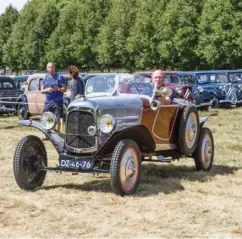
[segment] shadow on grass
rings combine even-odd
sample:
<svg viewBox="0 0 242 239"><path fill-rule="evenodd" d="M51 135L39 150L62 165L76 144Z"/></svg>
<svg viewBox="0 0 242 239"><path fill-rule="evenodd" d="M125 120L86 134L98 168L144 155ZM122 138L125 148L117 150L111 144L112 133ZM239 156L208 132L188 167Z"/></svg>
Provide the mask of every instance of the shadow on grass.
<svg viewBox="0 0 242 239"><path fill-rule="evenodd" d="M148 196L160 193L169 194L185 190L181 183L182 180L203 182L210 181L217 175L227 175L232 174L241 168L236 167L232 167L220 165L213 165L213 166L210 172L196 171L195 167L182 166L168 165L158 165L149 163L142 165L142 172L141 177L140 184L137 191L133 196L137 197L141 197ZM94 191L104 193L112 193L109 176L100 176L82 184L68 184L48 186L43 186L38 190L51 190L57 188L61 188L77 190L88 191Z"/></svg>

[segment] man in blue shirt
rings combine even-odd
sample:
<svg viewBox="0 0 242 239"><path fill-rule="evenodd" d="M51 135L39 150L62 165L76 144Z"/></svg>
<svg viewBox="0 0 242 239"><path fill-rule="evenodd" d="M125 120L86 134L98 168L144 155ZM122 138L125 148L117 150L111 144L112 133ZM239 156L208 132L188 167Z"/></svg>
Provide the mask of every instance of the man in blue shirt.
<svg viewBox="0 0 242 239"><path fill-rule="evenodd" d="M43 86L42 84L41 92L42 94L46 94L46 99L44 108L43 113L48 111L53 113L56 115L57 119L56 126L56 130L60 131L60 120L63 116L63 97L64 93L66 90L66 84L63 75L59 74L60 73L55 72L55 67L53 63L48 63L47 65L47 69L48 73L43 81Z"/></svg>

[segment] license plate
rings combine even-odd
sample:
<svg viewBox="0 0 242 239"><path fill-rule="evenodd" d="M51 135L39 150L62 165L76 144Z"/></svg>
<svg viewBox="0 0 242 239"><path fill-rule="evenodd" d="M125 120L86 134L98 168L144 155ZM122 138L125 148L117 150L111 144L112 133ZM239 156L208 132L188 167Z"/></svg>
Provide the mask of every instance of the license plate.
<svg viewBox="0 0 242 239"><path fill-rule="evenodd" d="M89 170L93 168L94 162L94 158L92 157L78 158L80 157L69 156L65 155L61 155L59 160L60 166L61 168L76 169L76 170L80 169L85 170Z"/></svg>

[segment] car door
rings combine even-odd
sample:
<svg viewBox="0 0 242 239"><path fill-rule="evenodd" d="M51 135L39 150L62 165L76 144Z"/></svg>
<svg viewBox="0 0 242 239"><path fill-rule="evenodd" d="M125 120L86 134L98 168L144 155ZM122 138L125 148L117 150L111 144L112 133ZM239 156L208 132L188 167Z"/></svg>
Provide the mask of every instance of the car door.
<svg viewBox="0 0 242 239"><path fill-rule="evenodd" d="M43 83L44 75L43 77L39 77L38 80L38 86L37 101L37 108L38 114L42 114L44 107L46 97L44 93L43 95L40 91Z"/></svg>
<svg viewBox="0 0 242 239"><path fill-rule="evenodd" d="M30 114L33 115L37 114L37 101L38 85L38 77L35 77L31 79L28 85L28 89L25 93L25 94L27 98L28 106Z"/></svg>
<svg viewBox="0 0 242 239"><path fill-rule="evenodd" d="M150 108L147 110L143 111L142 121L141 119L142 124L146 126L151 134L156 144L156 150L163 150L167 149L176 148L176 140L177 124L179 117L180 112L181 114L180 108L176 105L171 105L162 105L155 111Z"/></svg>

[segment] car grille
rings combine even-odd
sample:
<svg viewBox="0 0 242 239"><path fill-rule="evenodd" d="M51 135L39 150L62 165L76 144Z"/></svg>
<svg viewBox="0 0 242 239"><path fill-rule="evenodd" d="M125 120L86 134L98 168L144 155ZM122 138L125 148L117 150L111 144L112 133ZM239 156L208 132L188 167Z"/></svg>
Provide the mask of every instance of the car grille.
<svg viewBox="0 0 242 239"><path fill-rule="evenodd" d="M82 149L86 149L91 148L95 146L95 137L93 136L88 135L88 134L87 130L89 126L94 126L94 117L92 113L81 111L74 111L69 113L67 120L66 127L66 145L73 148Z"/></svg>
<svg viewBox="0 0 242 239"><path fill-rule="evenodd" d="M234 101L234 102L238 100L238 98L235 87L229 86L228 88L227 86L226 98L229 100Z"/></svg>

